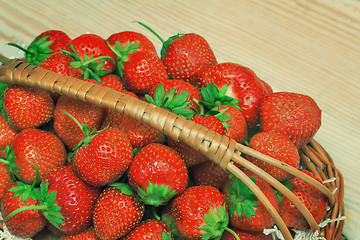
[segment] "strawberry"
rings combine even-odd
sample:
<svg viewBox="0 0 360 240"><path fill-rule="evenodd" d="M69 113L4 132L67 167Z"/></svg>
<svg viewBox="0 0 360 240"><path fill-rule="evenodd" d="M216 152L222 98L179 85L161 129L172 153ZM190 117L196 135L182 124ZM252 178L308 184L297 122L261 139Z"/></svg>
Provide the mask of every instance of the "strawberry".
<svg viewBox="0 0 360 240"><path fill-rule="evenodd" d="M229 205L230 222L233 227L240 230L251 231L261 231L265 228L273 226L274 221L264 206L251 191L247 186L238 179L232 175L231 176L225 185L223 192L226 197L227 204ZM278 210L279 206L276 194L271 185L257 176L251 172L245 170L245 172L259 187L265 195L273 205L276 210Z"/></svg>
<svg viewBox="0 0 360 240"><path fill-rule="evenodd" d="M197 186L198 185L207 186L211 186L216 188L220 190L222 190L226 182L229 177L229 172L223 169L217 164L209 160L206 161L201 163L194 166L189 169L190 174L194 180Z"/></svg>
<svg viewBox="0 0 360 240"><path fill-rule="evenodd" d="M115 129L110 129L110 128L99 132L92 137L89 143L85 142L76 152L73 159L73 166L78 175L86 182L94 186L102 186L116 181L123 175L130 165L132 158L132 147L128 138L122 131Z"/></svg>
<svg viewBox="0 0 360 240"><path fill-rule="evenodd" d="M164 89L164 93L165 95L169 92L174 89L176 89L174 95L175 96L179 94L180 93L189 93L186 102L190 102L189 103L186 107L187 108L194 108L198 110L199 110L198 104L193 100L196 99L199 101L203 99L202 98L199 91L192 85L182 80L174 79L172 79L165 82L161 83ZM152 98L154 99L155 97L156 90L159 85L155 85L150 91L148 95Z"/></svg>
<svg viewBox="0 0 360 240"><path fill-rule="evenodd" d="M201 72L206 68L217 63L215 55L208 43L203 37L195 33L179 34L173 36L165 41L156 33L152 29L140 22L137 22L149 30L162 42L161 57L170 79L178 79L187 81L193 85L197 85Z"/></svg>
<svg viewBox="0 0 360 240"><path fill-rule="evenodd" d="M33 198L28 196L26 198L24 194L18 194L14 193L13 189L20 189L22 186L16 183L12 183L6 192L1 201L1 211L2 215L5 220L5 223L10 233L16 236L26 238L31 237L38 233L44 228L46 224L46 220L41 210L37 209L29 209L18 213L12 216L15 212L22 208L32 206L36 207L40 205L39 201L35 196L33 200Z"/></svg>
<svg viewBox="0 0 360 240"><path fill-rule="evenodd" d="M225 131L225 135L230 138L231 138L240 143L244 143L247 138L248 134L248 130L246 121L241 111L240 111L236 108L234 106L228 105L222 105L217 108L218 109L216 110L223 114L228 114L230 115L230 119L226 121L223 122L224 125L226 129Z"/></svg>
<svg viewBox="0 0 360 240"><path fill-rule="evenodd" d="M117 91L121 91L119 92L125 91L125 88L122 83L120 78L116 75L112 74L109 74L102 77L101 78L101 85L107 87L111 88Z"/></svg>
<svg viewBox="0 0 360 240"><path fill-rule="evenodd" d="M60 236L59 240L101 240L96 234L94 227L93 226L87 229L82 232L75 235L66 235Z"/></svg>
<svg viewBox="0 0 360 240"><path fill-rule="evenodd" d="M91 132L99 130L105 113L103 108L98 107L90 103L85 102L65 96L61 96L58 100L55 107L54 116L54 129L56 133L59 137L69 149L74 149L75 147L85 136L80 127L69 117L61 111L64 111L70 114L82 124L86 124L89 128Z"/></svg>
<svg viewBox="0 0 360 240"><path fill-rule="evenodd" d="M84 78L88 79L89 78L94 79L100 82L100 77L104 76L111 73L115 71L116 65L117 57L111 50L107 44L105 39L97 35L93 34L82 34L71 41L70 45L71 51L63 51L76 59L71 65L71 66L76 68L80 68L84 70Z"/></svg>
<svg viewBox="0 0 360 240"><path fill-rule="evenodd" d="M186 189L182 194L174 199L171 209L171 213L176 223L176 225L183 238L190 239L218 239L224 231L228 229L228 215L225 197L218 189L208 186L195 186Z"/></svg>
<svg viewBox="0 0 360 240"><path fill-rule="evenodd" d="M321 122L321 110L313 99L309 96L303 94L288 92L277 92L265 97L260 107L261 129L265 132L271 131L282 134L288 137L295 145L299 149L309 142L320 128Z"/></svg>
<svg viewBox="0 0 360 240"><path fill-rule="evenodd" d="M252 70L236 63L226 62L213 65L205 69L201 74L200 80L201 86L205 86L210 83L213 83L220 89L227 85L228 87L226 95L241 101L237 104L240 108L249 128L255 127L259 120L258 110L261 102L266 93L264 86L260 80Z"/></svg>
<svg viewBox="0 0 360 240"><path fill-rule="evenodd" d="M0 159L0 202L3 197L8 189L9 189L9 187L12 183L12 177L8 167L7 164L3 163L1 157Z"/></svg>
<svg viewBox="0 0 360 240"><path fill-rule="evenodd" d="M5 149L7 146L11 146L18 132L12 127L9 125L5 117L1 114L0 115L0 158L5 158L6 156Z"/></svg>
<svg viewBox="0 0 360 240"><path fill-rule="evenodd" d="M177 151L184 161L187 167L190 167L208 160L208 158L197 150L194 149L190 147L185 143L169 138L168 143L168 145L176 151ZM195 115L190 120L203 126L207 128L217 132L222 135L225 133L225 129L223 125L220 120L217 117L208 115L209 116L205 116Z"/></svg>
<svg viewBox="0 0 360 240"><path fill-rule="evenodd" d="M154 143L146 146L140 150L134 158L129 169L128 176L130 186L137 192L144 203L149 205L158 206L165 203L172 198L182 193L187 186L188 180L188 174L186 166L182 159L174 150L167 146Z"/></svg>
<svg viewBox="0 0 360 240"><path fill-rule="evenodd" d="M163 222L159 220L155 219L151 219L140 222L128 235L121 239L126 240L151 240L155 239L164 240L169 240L173 239L172 236L171 232L168 226Z"/></svg>
<svg viewBox="0 0 360 240"><path fill-rule="evenodd" d="M157 54L156 51L154 44L144 35L140 33L132 31L125 31L121 32L115 33L108 37L107 41L112 47L116 47L117 49L121 49L125 50L125 53L121 51L122 55L127 54L126 48L127 49L129 49L129 45L133 45L137 44L137 51L148 51ZM117 44L121 44L121 48L120 45L116 46Z"/></svg>
<svg viewBox="0 0 360 240"><path fill-rule="evenodd" d="M34 39L32 43L25 49L19 45L12 43L7 44L13 46L14 46L25 52L25 61L30 63L36 66L45 59L52 53L59 52L62 50L70 50L70 43L71 39L65 32L58 30L49 30L42 33Z"/></svg>
<svg viewBox="0 0 360 240"><path fill-rule="evenodd" d="M274 239L269 235L266 235L261 232L246 231L242 231L234 229L233 230L239 239L242 240L270 240ZM221 236L220 240L237 240L234 235L233 235L229 232L223 232L225 233Z"/></svg>
<svg viewBox="0 0 360 240"><path fill-rule="evenodd" d="M63 218L63 222L58 225L63 234L73 235L81 232L91 226L94 207L97 199L100 193L100 189L92 187L81 180L70 166L61 166L51 171L44 180L45 184L48 185L48 190L43 192L51 192L56 191L56 195L53 201L54 206L62 207L59 212Z"/></svg>
<svg viewBox="0 0 360 240"><path fill-rule="evenodd" d="M269 95L273 93L273 89L272 89L271 85L270 85L265 81L261 79L259 79L262 84L263 84L265 91L265 96Z"/></svg>
<svg viewBox="0 0 360 240"><path fill-rule="evenodd" d="M83 78L83 70L79 68L73 68L70 64L76 60L72 57L62 52L55 52L50 54L47 58L40 62L38 66L39 67L58 73L69 76L81 79Z"/></svg>
<svg viewBox="0 0 360 240"><path fill-rule="evenodd" d="M102 240L114 240L122 237L129 233L142 219L144 212L144 206L134 194L130 186L124 183L117 183L105 188L98 199L94 210L93 221L96 233Z"/></svg>
<svg viewBox="0 0 360 240"><path fill-rule="evenodd" d="M128 55L128 61L123 62L123 69L121 74L125 87L129 90L136 93L148 93L152 87L168 80L168 78L165 67L159 57L155 54L151 52L145 51L137 51L133 53Z"/></svg>
<svg viewBox="0 0 360 240"><path fill-rule="evenodd" d="M324 218L326 214L328 203L327 197L321 192L317 189L311 185L300 179L296 177L288 181L287 185L291 190L305 205L313 216L317 223L320 223ZM280 203L280 207L279 212L285 223L288 227L305 228L309 228L309 225L304 217L300 212L288 198L284 197ZM317 178L314 174L306 170L299 170L315 179L321 183L321 180Z"/></svg>
<svg viewBox="0 0 360 240"><path fill-rule="evenodd" d="M108 127L117 129L122 131L126 134L130 141L131 145L135 148L139 149L151 143L164 143L164 135L159 131L152 127L151 127L140 121L116 112L111 110L106 110L106 114L101 126L102 129Z"/></svg>
<svg viewBox="0 0 360 240"><path fill-rule="evenodd" d="M300 161L300 157L297 149L293 142L285 136L274 132L260 132L252 137L250 141L248 146L253 149L272 157L295 168L299 168ZM269 164L250 156L246 156L246 159L252 162L275 178L280 181L284 181L293 178L293 175L285 171L275 167Z"/></svg>
<svg viewBox="0 0 360 240"><path fill-rule="evenodd" d="M24 183L31 184L35 179L36 173L33 168L32 163L34 163L38 167L39 173L37 184L54 168L64 165L66 162L66 152L65 147L61 140L56 135L42 130L29 128L21 131L15 139L12 149L14 153L15 162L18 167L18 176Z"/></svg>
<svg viewBox="0 0 360 240"><path fill-rule="evenodd" d="M16 85L10 85L5 91L3 97L3 106L6 113L8 117L10 124L16 129L20 130L28 128L34 128L38 127L52 119L54 111L54 104L53 100L48 92L44 90L38 88Z"/></svg>

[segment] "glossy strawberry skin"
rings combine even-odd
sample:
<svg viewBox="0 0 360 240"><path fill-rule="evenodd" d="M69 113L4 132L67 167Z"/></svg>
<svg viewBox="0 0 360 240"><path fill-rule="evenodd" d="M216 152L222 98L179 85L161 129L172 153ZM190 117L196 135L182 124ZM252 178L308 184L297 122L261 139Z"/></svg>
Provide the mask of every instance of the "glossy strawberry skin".
<svg viewBox="0 0 360 240"><path fill-rule="evenodd" d="M190 167L208 160L208 158L200 152L190 147L185 143L169 138L168 143L168 145L176 151L177 151L184 161L187 167ZM217 117L213 116L206 116L206 117L198 115L193 116L191 120L218 133L222 135L225 133L225 129L221 122Z"/></svg>
<svg viewBox="0 0 360 240"><path fill-rule="evenodd" d="M103 240L114 240L120 238L124 236L132 230L141 220L143 216L144 212L144 207L135 195L128 195L121 192L122 191L113 187L107 187L101 194L96 202L96 206L94 210L94 214L93 219L95 230L98 236Z"/></svg>
<svg viewBox="0 0 360 240"><path fill-rule="evenodd" d="M26 210L21 212L6 220L5 223L8 229L12 234L16 236L25 238L32 237L37 233L41 231L45 226L47 222L41 210L30 209L32 210ZM29 206L38 206L40 201L34 200L30 197L24 202L22 200L20 195L14 198L14 192L6 191L6 192L1 201L1 212L4 219L12 212L22 207ZM10 185L9 189L20 185L14 183L15 184Z"/></svg>
<svg viewBox="0 0 360 240"><path fill-rule="evenodd" d="M138 51L128 55L128 61L123 63L124 67L123 76L123 81L126 88L131 91L137 93L148 93L154 85L157 85L168 80L167 72L162 62L158 56L151 52L145 51Z"/></svg>
<svg viewBox="0 0 360 240"><path fill-rule="evenodd" d="M146 191L150 181L153 185L157 184L159 186L163 185L166 186L170 185L169 193L175 189L177 195L181 194L187 186L188 180L188 174L186 166L182 159L174 150L167 146L160 144L154 143L146 146L139 151L133 160L129 169L128 176L130 185L136 192L138 187L145 191Z"/></svg>
<svg viewBox="0 0 360 240"><path fill-rule="evenodd" d="M0 163L0 203L1 201L1 200L6 193L13 181L11 174L7 165L1 162Z"/></svg>
<svg viewBox="0 0 360 240"><path fill-rule="evenodd" d="M59 224L61 232L64 234L73 235L81 232L91 226L94 207L101 190L87 184L79 178L71 166L66 165L61 167L56 168L48 174L44 181L49 183L48 192L56 191L56 201L54 205L61 206L60 214L64 217L64 223Z"/></svg>
<svg viewBox="0 0 360 240"><path fill-rule="evenodd" d="M176 223L177 228L181 234L181 236L187 239L196 239L200 238L205 231L197 228L205 224L204 215L209 214L211 205L215 210L220 206L226 206L226 202L225 197L218 189L212 187L206 186L194 186L186 189L181 195L174 199L171 208L171 213Z"/></svg>
<svg viewBox="0 0 360 240"><path fill-rule="evenodd" d="M11 85L5 90L3 98L3 106L8 116L10 123L15 129L20 130L28 128L34 128L38 127L52 119L54 111L54 104L53 100L48 92L44 90L36 88L24 86L16 85Z"/></svg>
<svg viewBox="0 0 360 240"><path fill-rule="evenodd" d="M300 158L298 150L291 140L282 134L278 134L274 132L260 132L252 137L249 143L249 147L274 158L297 169L299 168ZM278 180L283 181L293 178L293 175L285 171L271 165L255 158L250 156L246 156L246 158Z"/></svg>
<svg viewBox="0 0 360 240"><path fill-rule="evenodd" d="M108 37L107 41L110 45L114 47L116 43L116 42L120 42L123 48L129 40L130 44L140 43L139 47L138 47L137 51L148 51L153 53L156 54L156 50L154 44L144 35L140 33L132 31L122 31L124 32L115 33Z"/></svg>
<svg viewBox="0 0 360 240"><path fill-rule="evenodd" d="M104 109L94 105L90 103L88 103L62 95L57 101L54 113L54 129L56 133L59 137L69 149L73 149L85 136L80 127L69 117L60 111L65 111L72 115L76 119L82 124L85 124L89 126L91 132L95 130L99 130L104 116Z"/></svg>
<svg viewBox="0 0 360 240"><path fill-rule="evenodd" d="M196 185L205 186L211 186L216 188L220 190L222 190L226 182L229 177L229 172L226 170L222 169L219 165L215 163L210 160L203 162L194 166L189 169L189 171L196 184Z"/></svg>
<svg viewBox="0 0 360 240"><path fill-rule="evenodd" d="M200 78L201 87L209 83L213 83L220 89L229 83L229 87L226 94L227 95L241 101L238 104L246 121L249 128L255 127L259 120L259 114L258 110L261 102L266 93L264 86L254 72L250 69L244 66L235 63L225 62L210 66L203 71Z"/></svg>
<svg viewBox="0 0 360 240"><path fill-rule="evenodd" d="M168 73L170 79L179 79L187 81L193 85L197 85L201 72L207 67L217 63L216 58L211 48L206 40L201 36L197 34L193 33L182 35L177 38L173 39L170 43L166 48L166 53L162 54L161 58Z"/></svg>
<svg viewBox="0 0 360 240"><path fill-rule="evenodd" d="M120 77L114 74L109 74L102 77L101 78L101 85L107 87L111 88L117 91L125 91L125 88L122 82L121 81Z"/></svg>
<svg viewBox="0 0 360 240"><path fill-rule="evenodd" d="M140 121L116 112L111 110L106 110L105 118L103 120L101 128L107 128L105 127L114 128L123 131L129 139L133 148L142 148L151 143L164 143L164 135L156 129L151 127Z"/></svg>
<svg viewBox="0 0 360 240"><path fill-rule="evenodd" d="M92 54L94 58L102 56L106 56L110 57L114 60L114 64L111 60L107 59L106 58L105 63L101 70L108 70L110 74L111 73L115 70L116 65L117 57L111 50L108 46L105 40L101 37L95 34L83 34L71 40L71 44L73 44L77 52L81 59L83 59L83 55L86 54L89 58Z"/></svg>
<svg viewBox="0 0 360 240"><path fill-rule="evenodd" d="M127 235L122 239L125 240L145 240L162 239L162 233L165 232L169 234L171 234L169 227L163 222L159 220L155 219L151 219L140 222L128 235Z"/></svg>
<svg viewBox="0 0 360 240"><path fill-rule="evenodd" d="M128 138L122 131L115 129L110 129L110 128L102 131L94 136L89 144L81 147L76 152L73 160L74 168L80 177L89 184L95 186L102 186L116 181L123 175L130 165L132 158L132 147Z"/></svg>
<svg viewBox="0 0 360 240"><path fill-rule="evenodd" d="M44 177L53 169L66 164L66 150L64 145L60 139L56 135L39 129L30 128L22 131L16 137L12 147L15 157L15 162L19 167L19 176L23 182L31 185L35 179L36 171L31 163L33 163L37 166L39 173L37 184L39 184Z"/></svg>
<svg viewBox="0 0 360 240"><path fill-rule="evenodd" d="M318 224L323 220L325 216L327 211L328 201L326 196L317 189L311 185L300 179L295 177L288 183L293 187L291 191L303 202L310 212ZM309 225L304 217L301 213L290 200L284 197L280 203L280 207L279 212L285 223L289 227L304 228L309 228ZM319 179L312 173L306 170L299 170L315 179L321 183L320 179Z"/></svg>
<svg viewBox="0 0 360 240"><path fill-rule="evenodd" d="M12 126L10 126L5 118L1 113L0 116L0 158L6 158L6 154L5 150L6 146L9 146L10 147L15 139L15 138L18 133Z"/></svg>
<svg viewBox="0 0 360 240"><path fill-rule="evenodd" d="M43 37L47 36L49 37L45 40L48 41L53 41L49 46L49 48L53 50L53 54L55 52L59 52L62 50L70 50L70 44L71 40L69 36L64 32L59 30L49 30L42 33L37 37L36 36L35 40L38 40L42 38Z"/></svg>
<svg viewBox="0 0 360 240"><path fill-rule="evenodd" d="M270 236L272 235L266 235L261 232L247 231L242 231L234 229L232 229L239 238L241 240L270 240L274 239ZM221 240L236 240L235 236L234 236L229 232L227 231L226 230L220 239Z"/></svg>
<svg viewBox="0 0 360 240"><path fill-rule="evenodd" d="M259 110L261 121L261 127L262 131L273 131L287 136L296 146L299 149L309 142L317 132L321 125L321 110L313 99L309 96L303 94L288 92L276 92L264 98Z"/></svg>
<svg viewBox="0 0 360 240"><path fill-rule="evenodd" d="M233 227L239 230L248 231L261 231L265 228L273 227L274 221L262 203L258 200L254 202L259 206L253 208L256 214L257 215L253 215L251 219L247 218L243 212L240 217L235 210L230 216L230 222ZM272 204L277 211L279 210L279 206L277 197L271 185L251 172L247 171L245 173L250 177L255 179L256 184L261 190ZM231 197L227 184L232 183L233 179L229 178L223 190L223 192L226 197L229 207L233 204L235 204L230 201Z"/></svg>
<svg viewBox="0 0 360 240"><path fill-rule="evenodd" d="M225 130L225 135L230 138L231 138L237 142L242 143L244 143L247 138L248 134L248 129L246 121L241 111L240 111L234 107L229 105L223 105L218 107L218 111L224 110L226 109L225 113L231 115L231 116L230 120L226 121L225 123L231 126Z"/></svg>

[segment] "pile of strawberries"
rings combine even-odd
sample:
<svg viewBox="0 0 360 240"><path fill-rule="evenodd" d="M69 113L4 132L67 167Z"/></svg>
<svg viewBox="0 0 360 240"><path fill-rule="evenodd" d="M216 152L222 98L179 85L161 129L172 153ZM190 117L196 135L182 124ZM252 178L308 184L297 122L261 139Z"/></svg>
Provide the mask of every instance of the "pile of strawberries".
<svg viewBox="0 0 360 240"><path fill-rule="evenodd" d="M33 237L46 228L61 239L135 239L273 239L263 233L264 229L273 227L274 221L256 196L238 179L184 143L170 138L141 122L107 109L41 89L17 85L1 85L0 146L0 191L1 211L4 222L12 234L21 237ZM26 49L11 43L25 52L25 59L19 59L48 70L112 88L186 117L195 122L299 169L314 178L316 177L300 164L299 150L313 138L321 123L321 111L312 98L302 94L287 92L275 92L249 68L233 62L218 63L214 53L205 39L194 33L176 35L165 41L150 28L140 23L157 36L162 43L161 53L157 54L154 44L143 34L131 31L115 33L105 39L95 34L84 34L72 39L62 31L50 30L38 35ZM252 157L245 157L286 185L309 209L318 223L323 220L327 208L328 200L320 191L290 174ZM281 215L289 228L309 228L305 219L292 203L255 174L242 169L261 189Z"/></svg>

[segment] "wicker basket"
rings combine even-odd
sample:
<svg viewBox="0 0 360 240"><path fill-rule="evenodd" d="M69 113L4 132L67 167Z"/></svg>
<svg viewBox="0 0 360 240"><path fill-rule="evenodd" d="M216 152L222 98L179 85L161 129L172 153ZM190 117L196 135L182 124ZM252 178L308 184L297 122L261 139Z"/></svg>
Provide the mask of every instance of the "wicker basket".
<svg viewBox="0 0 360 240"><path fill-rule="evenodd" d="M65 95L103 107L108 108L148 124L172 138L180 140L202 153L225 169L231 172L247 185L264 205L274 220L276 225L286 240L294 239L279 214L254 182L241 171L234 163L237 163L261 177L294 203L304 216L308 222L312 231L320 236L330 240L340 239L344 223L344 207L343 203L344 187L343 177L334 164L331 158L318 142L313 140L301 150L300 155L303 162L312 172L325 182L325 186L298 170L290 166L282 164L277 160L238 143L227 137L210 130L183 117L127 95L105 87L45 70L20 61L10 60L0 55L0 62L6 63L0 67L0 82L11 84L19 84L37 87ZM241 153L253 156L282 169L302 179L317 188L328 197L330 207L323 225L319 227L309 211L295 195L283 185L264 171L242 157Z"/></svg>

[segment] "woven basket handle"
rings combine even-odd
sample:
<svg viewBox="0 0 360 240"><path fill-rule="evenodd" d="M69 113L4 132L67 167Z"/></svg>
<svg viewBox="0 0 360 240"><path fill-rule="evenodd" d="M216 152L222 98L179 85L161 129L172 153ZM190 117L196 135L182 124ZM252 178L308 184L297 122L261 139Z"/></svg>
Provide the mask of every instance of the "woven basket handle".
<svg viewBox="0 0 360 240"><path fill-rule="evenodd" d="M220 165L223 169L227 169L247 185L265 207L286 239L293 239L287 227L277 211L255 183L245 174L232 163L235 162L251 171L269 183L291 201L300 211L308 222L313 232L320 230L314 218L302 202L288 189L278 181L264 171L240 156L241 152L255 157L291 173L307 182L317 188L327 196L332 206L335 201L334 196L330 190L312 178L292 167L282 163L275 159L260 153L250 148L240 144L225 136L217 133L191 121L182 116L173 113L148 103L106 87L83 81L79 79L59 74L16 60L10 60L0 54L0 61L5 65L0 66L0 82L11 84L17 84L36 87L94 104L98 106L110 109L143 122L162 132L172 138L186 143L191 147L201 152L211 160Z"/></svg>

